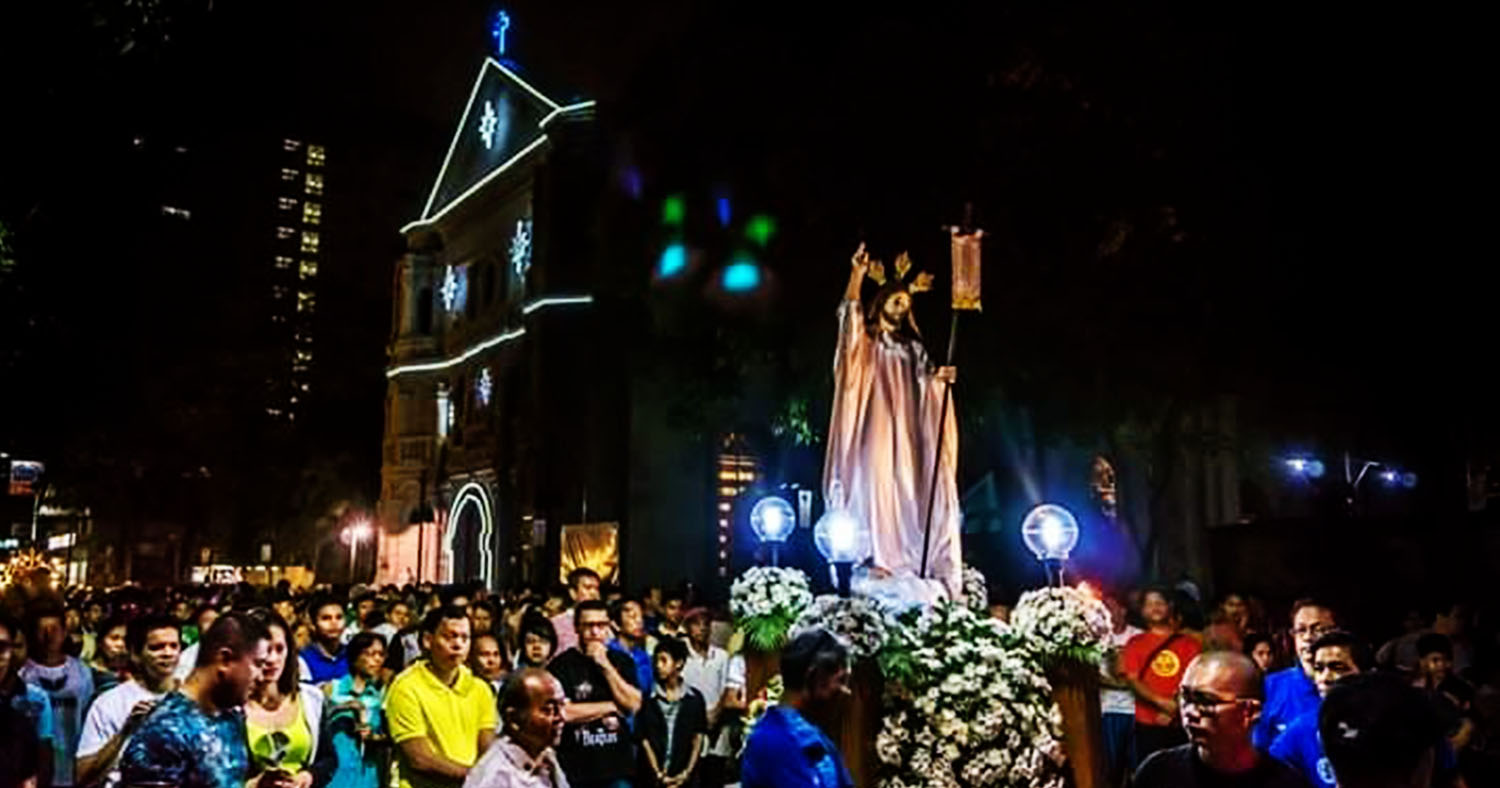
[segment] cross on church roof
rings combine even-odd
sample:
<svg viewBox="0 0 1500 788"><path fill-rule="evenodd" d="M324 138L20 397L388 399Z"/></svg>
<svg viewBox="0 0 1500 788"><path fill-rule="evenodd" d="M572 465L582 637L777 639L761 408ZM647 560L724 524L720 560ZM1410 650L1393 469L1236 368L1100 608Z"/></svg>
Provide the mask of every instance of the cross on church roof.
<svg viewBox="0 0 1500 788"><path fill-rule="evenodd" d="M511 25L511 20L507 12L500 9L495 15L492 23L491 36L495 39L496 57L504 57L506 53L506 38L508 30Z"/></svg>

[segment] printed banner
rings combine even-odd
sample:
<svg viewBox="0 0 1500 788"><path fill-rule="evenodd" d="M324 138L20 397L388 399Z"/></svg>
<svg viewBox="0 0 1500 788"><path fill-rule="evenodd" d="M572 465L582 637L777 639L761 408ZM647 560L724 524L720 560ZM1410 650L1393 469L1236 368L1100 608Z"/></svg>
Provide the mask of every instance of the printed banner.
<svg viewBox="0 0 1500 788"><path fill-rule="evenodd" d="M962 233L958 227L950 228L951 237L952 275L952 309L957 310L981 310L981 248L982 229L969 234Z"/></svg>
<svg viewBox="0 0 1500 788"><path fill-rule="evenodd" d="M619 556L618 535L618 523L602 523L563 525L561 534L560 581L566 582L568 574L576 568L585 567L594 570L605 584L616 583L618 579Z"/></svg>

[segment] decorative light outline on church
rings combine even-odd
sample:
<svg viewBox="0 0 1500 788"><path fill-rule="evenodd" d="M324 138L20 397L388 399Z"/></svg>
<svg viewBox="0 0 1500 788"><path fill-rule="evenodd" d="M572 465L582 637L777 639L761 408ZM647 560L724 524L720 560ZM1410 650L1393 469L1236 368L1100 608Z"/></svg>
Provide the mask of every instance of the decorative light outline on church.
<svg viewBox="0 0 1500 788"><path fill-rule="evenodd" d="M444 281L440 291L445 310L451 313L460 312L466 306L467 285L465 272L460 270L459 266L446 266Z"/></svg>
<svg viewBox="0 0 1500 788"><path fill-rule="evenodd" d="M453 311L455 301L457 297L457 276L452 266L445 267L445 275L443 283L440 290L441 297L446 311Z"/></svg>
<svg viewBox="0 0 1500 788"><path fill-rule="evenodd" d="M421 217L404 225L399 230L404 233L418 227L434 223L449 211L548 139L544 134L508 160L492 170L478 182L434 212L434 205L459 142L471 122L473 109L488 69L492 67L500 71L508 80L521 87L544 104L550 111L537 126L544 131L548 124L558 116L594 108L597 102L584 101L562 106L544 94L494 58L486 58L474 82L468 99L465 103L463 115L451 141L438 175L423 209Z"/></svg>
<svg viewBox="0 0 1500 788"><path fill-rule="evenodd" d="M438 371L459 365L487 350L525 335L526 331L524 325L503 331L467 348L463 352L442 360L409 364L389 368L385 374L388 379L404 374L411 373ZM593 297L589 294L575 296L552 296L540 298L523 306L522 313L528 316L534 312L547 307L571 305L584 305L593 303Z"/></svg>
<svg viewBox="0 0 1500 788"><path fill-rule="evenodd" d="M549 141L549 137L543 134L504 163L496 168L447 204L440 210L429 217L413 221L399 229L404 233L415 228L433 224L439 220L451 210L491 181L498 177L543 144Z"/></svg>
<svg viewBox="0 0 1500 788"><path fill-rule="evenodd" d="M516 229L510 242L509 253L512 269L517 277L524 278L532 264L532 226L530 218L517 219Z"/></svg>
<svg viewBox="0 0 1500 788"><path fill-rule="evenodd" d="M575 305L592 304L594 299L591 295L581 295L579 296L552 296L540 298L524 305L522 309L523 315L529 315L540 309L552 306Z"/></svg>
<svg viewBox="0 0 1500 788"><path fill-rule="evenodd" d="M498 117L491 100L484 100L484 110L478 128L479 135L487 151L492 149L498 124Z"/></svg>
<svg viewBox="0 0 1500 788"><path fill-rule="evenodd" d="M457 532L460 517L464 508L472 504L477 508L480 519L480 529L476 539L480 561L479 571L481 580L487 587L493 583L494 565L492 545L493 533L493 507L488 492L482 484L471 482L462 487L454 498L448 517L449 526L444 529L442 554L445 577L450 583L453 579L454 563L453 542Z"/></svg>
<svg viewBox="0 0 1500 788"><path fill-rule="evenodd" d="M489 368L485 366L477 377L475 383L475 392L477 400L482 407L486 407L490 404L493 391L493 380Z"/></svg>

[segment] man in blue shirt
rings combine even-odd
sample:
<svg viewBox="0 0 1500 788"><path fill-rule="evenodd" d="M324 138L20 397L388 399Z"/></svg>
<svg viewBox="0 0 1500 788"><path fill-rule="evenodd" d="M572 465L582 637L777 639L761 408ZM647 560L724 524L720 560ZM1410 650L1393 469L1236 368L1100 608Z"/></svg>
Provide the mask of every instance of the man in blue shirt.
<svg viewBox="0 0 1500 788"><path fill-rule="evenodd" d="M615 602L611 607L610 614L617 636L609 643L609 647L630 657L635 662L639 688L645 697L650 697L653 685L656 639L646 632L645 625L644 608L638 599L628 597Z"/></svg>
<svg viewBox="0 0 1500 788"><path fill-rule="evenodd" d="M1338 788L1332 767L1326 757L1318 731L1318 705L1286 726L1270 748L1270 754L1296 768L1312 785L1324 788ZM1334 682L1369 669L1368 651L1349 633L1335 630L1320 637L1313 645L1313 680L1321 699L1326 697Z"/></svg>
<svg viewBox="0 0 1500 788"><path fill-rule="evenodd" d="M268 647L268 630L242 613L232 612L218 618L201 640L195 668L179 689L165 695L127 744L120 761L122 784L168 784L181 788L245 788L250 768L243 707L252 685L256 681ZM291 778L283 772L267 772L257 788L287 788Z"/></svg>
<svg viewBox="0 0 1500 788"><path fill-rule="evenodd" d="M846 649L829 633L819 630L804 633L793 640L783 649L780 662L785 691L780 704L769 708L755 728L746 746L742 761L741 782L743 788L853 788L853 781L837 748L820 729L805 718L801 712L827 706L847 691L849 654Z"/></svg>
<svg viewBox="0 0 1500 788"><path fill-rule="evenodd" d="M1311 599L1303 599L1294 603L1292 610L1292 631L1298 664L1267 676L1265 682L1265 702L1262 714L1253 732L1252 742L1259 749L1266 750L1292 721L1318 707L1319 695L1312 679L1312 645L1319 637L1336 629L1334 613L1329 605Z"/></svg>
<svg viewBox="0 0 1500 788"><path fill-rule="evenodd" d="M343 605L338 600L330 596L320 596L314 598L309 607L309 612L313 625L312 642L302 649L300 655L308 666L311 683L320 685L343 677L349 673L342 637L346 627Z"/></svg>

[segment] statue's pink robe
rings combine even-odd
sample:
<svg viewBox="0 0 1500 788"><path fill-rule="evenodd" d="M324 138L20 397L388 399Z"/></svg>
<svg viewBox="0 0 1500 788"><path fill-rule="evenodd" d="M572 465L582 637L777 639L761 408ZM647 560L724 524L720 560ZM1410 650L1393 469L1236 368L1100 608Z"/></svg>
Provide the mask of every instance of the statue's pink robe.
<svg viewBox="0 0 1500 788"><path fill-rule="evenodd" d="M939 429L946 431L936 472L938 483L933 506L927 577L941 582L951 598L958 599L962 588L960 531L961 519L956 487L957 429L951 399L943 419L944 384L929 373L927 354L918 341L905 341L882 331L873 336L866 329L860 303L846 300L839 308L840 332L834 367L835 388L823 481L825 496L834 480L841 482L848 510L870 528L874 566L898 576L916 577L921 571L924 530Z"/></svg>

